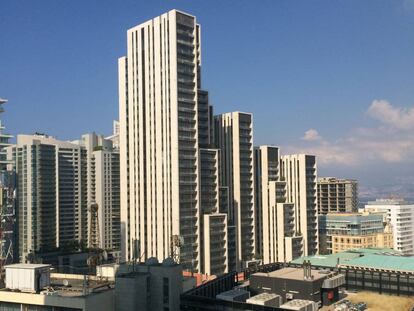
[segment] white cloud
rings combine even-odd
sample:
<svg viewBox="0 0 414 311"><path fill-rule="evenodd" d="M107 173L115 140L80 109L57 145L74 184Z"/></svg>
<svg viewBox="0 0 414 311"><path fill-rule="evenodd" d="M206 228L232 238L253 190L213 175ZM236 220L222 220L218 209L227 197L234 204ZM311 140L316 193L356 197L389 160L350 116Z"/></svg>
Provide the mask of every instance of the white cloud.
<svg viewBox="0 0 414 311"><path fill-rule="evenodd" d="M385 124L397 129L402 130L408 130L414 128L414 107L410 108L403 108L395 107L385 100L374 100L368 109L367 114L371 117Z"/></svg>
<svg viewBox="0 0 414 311"><path fill-rule="evenodd" d="M302 140L309 141L315 141L322 140L322 138L319 134L317 130L313 129L308 129L310 130L307 130L302 138Z"/></svg>
<svg viewBox="0 0 414 311"><path fill-rule="evenodd" d="M380 122L379 126L370 128L364 127L359 127L350 131L345 137L339 139L333 140L322 139L317 130L313 129L308 130L301 139L307 141L297 146L288 146L284 148L286 152L290 153L295 152L315 154L318 158L318 162L325 167L338 165L351 167L360 167L368 164L379 163L414 163L414 108L404 108L396 107L385 100L374 100L367 110L367 115ZM310 146L309 142L313 142Z"/></svg>

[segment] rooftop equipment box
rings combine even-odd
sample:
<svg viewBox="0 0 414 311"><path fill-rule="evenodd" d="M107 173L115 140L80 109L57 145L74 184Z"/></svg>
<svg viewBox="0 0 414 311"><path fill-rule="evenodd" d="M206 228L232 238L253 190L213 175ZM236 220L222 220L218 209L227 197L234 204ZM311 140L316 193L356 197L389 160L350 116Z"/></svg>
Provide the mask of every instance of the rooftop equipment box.
<svg viewBox="0 0 414 311"><path fill-rule="evenodd" d="M242 289L235 289L221 293L215 297L217 299L228 301L243 302L250 298L250 292L247 291Z"/></svg>
<svg viewBox="0 0 414 311"><path fill-rule="evenodd" d="M34 293L38 292L42 289L50 285L50 269L51 265L41 264L14 264L5 266L6 274L6 288L13 290L18 290L23 292L27 292Z"/></svg>

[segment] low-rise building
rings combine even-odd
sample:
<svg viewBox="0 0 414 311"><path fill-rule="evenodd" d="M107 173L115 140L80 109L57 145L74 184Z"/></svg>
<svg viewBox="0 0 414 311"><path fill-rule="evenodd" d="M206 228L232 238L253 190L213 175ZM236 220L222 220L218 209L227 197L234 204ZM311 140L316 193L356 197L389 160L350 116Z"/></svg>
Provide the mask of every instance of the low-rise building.
<svg viewBox="0 0 414 311"><path fill-rule="evenodd" d="M165 259L160 264L156 258L152 257L143 263L120 266L116 276L115 289L115 301L116 311L145 310L158 311L175 310L179 310L180 306L180 296L183 291L183 270L181 265L177 264L169 257Z"/></svg>
<svg viewBox="0 0 414 311"><path fill-rule="evenodd" d="M6 266L6 288L0 289L0 310L37 310L52 311L56 310L63 311L111 311L115 310L114 303L114 283L92 276L69 274L63 274L51 273L50 269L50 265L38 264L15 264Z"/></svg>
<svg viewBox="0 0 414 311"><path fill-rule="evenodd" d="M294 300L304 300L313 302L319 306L331 304L339 300L339 288L345 284L345 276L328 270L316 270L311 268L309 263L304 263L303 269L290 267L277 270L265 273L261 272L251 275L249 287L253 295L264 293L271 293L279 295L284 303Z"/></svg>
<svg viewBox="0 0 414 311"><path fill-rule="evenodd" d="M320 254L326 254L335 253L350 249L367 248L373 247L378 248L393 248L393 234L390 225L383 221L382 215L374 215L358 213L333 213L325 215L319 215L319 234Z"/></svg>

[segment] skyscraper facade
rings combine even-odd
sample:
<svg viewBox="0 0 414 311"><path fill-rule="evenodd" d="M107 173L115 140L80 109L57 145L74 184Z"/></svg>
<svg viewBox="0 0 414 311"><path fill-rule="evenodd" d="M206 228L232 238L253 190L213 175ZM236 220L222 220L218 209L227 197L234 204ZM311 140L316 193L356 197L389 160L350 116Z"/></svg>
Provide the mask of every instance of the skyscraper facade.
<svg viewBox="0 0 414 311"><path fill-rule="evenodd" d="M305 256L318 254L318 225L317 194L317 174L316 157L312 155L300 154L294 155L286 155L281 157L281 174L282 180L286 182L286 196L288 202L294 203L295 207L295 230L298 234L303 236L304 241L303 250Z"/></svg>
<svg viewBox="0 0 414 311"><path fill-rule="evenodd" d="M230 269L238 270L254 259L256 254L255 225L254 173L253 156L253 124L252 115L248 113L236 112L232 112L219 115L215 117L215 122L214 126L215 134L215 143L221 152L220 163L220 184L228 188L228 217L229 225L234 227L234 231L229 237L229 244L235 244L235 248L232 254L233 247L229 247L229 265Z"/></svg>
<svg viewBox="0 0 414 311"><path fill-rule="evenodd" d="M81 221L83 212L82 208L81 185L81 146L67 142L60 141L45 135L17 135L17 145L8 148L9 158L13 160L15 169L18 176L17 193L18 202L16 212L18 216L19 255L21 261L25 262L30 253L51 251L73 241L82 239Z"/></svg>
<svg viewBox="0 0 414 311"><path fill-rule="evenodd" d="M275 262L286 262L303 255L303 237L295 227L295 204L287 200L287 185L285 180L281 177L280 170L280 161L279 148L267 145L255 147L254 160L255 165L256 215L256 225L257 247L259 256L265 264Z"/></svg>
<svg viewBox="0 0 414 311"><path fill-rule="evenodd" d="M93 133L82 135L81 139L73 142L82 147L82 177L83 209L86 211L82 220L84 228L82 229L84 240L89 247L95 245L101 249L112 250L120 250L121 245L120 228L120 180L119 151L116 146L117 137L116 130L113 135L107 138ZM94 205L97 209L96 216L91 209Z"/></svg>
<svg viewBox="0 0 414 311"><path fill-rule="evenodd" d="M114 250L120 250L120 217L119 188L119 154L112 146L112 141L95 134L84 135L81 140L71 142L58 140L53 137L42 134L33 135L18 135L16 144L7 148L9 158L18 176L17 191L17 204L16 209L18 229L18 244L20 261L24 262L28 260L28 255L40 254L59 249L70 249L75 241L91 247L89 239L91 230L91 205L97 205L97 211L98 229L95 233L99 242L96 246L103 249Z"/></svg>
<svg viewBox="0 0 414 311"><path fill-rule="evenodd" d="M121 180L121 220L123 240L122 250L123 258L127 260L152 257L165 258L179 252L180 261L184 268L196 271L200 270L200 175L198 144L198 91L200 87L200 28L194 16L174 10L127 30L127 56L119 59L120 125ZM182 243L177 247L173 243L173 236L179 236Z"/></svg>

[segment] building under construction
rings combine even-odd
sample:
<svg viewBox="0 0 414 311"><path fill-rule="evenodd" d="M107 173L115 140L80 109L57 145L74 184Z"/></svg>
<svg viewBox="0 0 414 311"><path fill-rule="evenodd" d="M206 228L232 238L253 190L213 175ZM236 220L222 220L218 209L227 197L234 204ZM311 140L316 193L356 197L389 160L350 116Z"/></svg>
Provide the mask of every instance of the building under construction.
<svg viewBox="0 0 414 311"><path fill-rule="evenodd" d="M15 232L16 234L15 225L16 225L15 218L15 191L16 179L15 172L8 170L8 164L12 164L7 159L7 153L5 148L11 145L9 142L12 136L4 132L5 128L0 117L0 263L1 273L3 273L3 265L12 263L17 257L15 253ZM7 101L7 100L0 98L0 114L4 112L3 106Z"/></svg>

